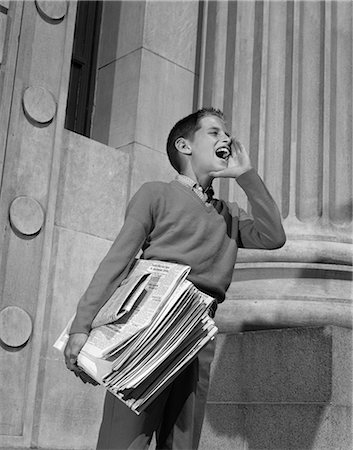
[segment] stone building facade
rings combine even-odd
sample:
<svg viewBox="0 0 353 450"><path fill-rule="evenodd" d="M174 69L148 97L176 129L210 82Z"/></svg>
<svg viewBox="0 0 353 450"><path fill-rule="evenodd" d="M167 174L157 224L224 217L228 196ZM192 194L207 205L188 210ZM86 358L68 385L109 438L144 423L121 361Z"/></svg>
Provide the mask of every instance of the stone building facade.
<svg viewBox="0 0 353 450"><path fill-rule="evenodd" d="M81 384L66 368L52 344L74 311L78 300L122 224L127 201L144 181L174 178L164 151L167 134L176 120L202 105L223 108L231 131L249 148L251 159L279 205L288 239L284 248L272 252L241 251L227 299L217 313L219 333L201 449L351 449L352 206L352 3L348 1L151 1L103 1L94 14L94 62L86 89L90 97L88 118L83 135L68 128L68 95L72 77L78 6L75 1L0 1L0 189L0 448L94 449L101 412L103 390ZM217 192L247 208L246 198L235 184L224 180L216 184Z"/></svg>

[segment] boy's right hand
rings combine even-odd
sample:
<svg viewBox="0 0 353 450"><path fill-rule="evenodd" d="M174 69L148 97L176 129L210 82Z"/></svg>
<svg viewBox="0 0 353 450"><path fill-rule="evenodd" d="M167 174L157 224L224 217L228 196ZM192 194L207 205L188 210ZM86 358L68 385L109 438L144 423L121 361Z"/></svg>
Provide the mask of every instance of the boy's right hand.
<svg viewBox="0 0 353 450"><path fill-rule="evenodd" d="M85 383L90 383L96 386L98 383L86 374L77 364L77 357L88 338L88 335L84 333L75 333L70 335L64 351L65 361L67 368L71 371Z"/></svg>
<svg viewBox="0 0 353 450"><path fill-rule="evenodd" d="M228 167L222 170L211 172L210 171L210 175L215 178L237 178L241 175L250 170L252 167L249 155L244 146L238 141L233 137L231 139L232 141L231 154L228 161Z"/></svg>

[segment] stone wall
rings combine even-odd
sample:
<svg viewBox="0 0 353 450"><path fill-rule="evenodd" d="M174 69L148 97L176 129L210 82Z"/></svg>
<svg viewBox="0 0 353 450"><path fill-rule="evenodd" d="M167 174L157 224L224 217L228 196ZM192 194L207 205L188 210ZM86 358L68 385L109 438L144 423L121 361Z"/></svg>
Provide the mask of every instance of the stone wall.
<svg viewBox="0 0 353 450"><path fill-rule="evenodd" d="M319 450L350 449L352 445L351 425L352 421L351 397L352 393L352 360L346 356L352 354L352 330L330 326L328 327L312 327L225 334L219 335L212 374L212 380L207 411L200 448L204 450L223 449L299 450L306 449Z"/></svg>
<svg viewBox="0 0 353 450"><path fill-rule="evenodd" d="M38 438L42 387L45 380L43 361L46 357L46 350L51 344L48 340L48 311L52 305L48 297L50 281L52 247L54 240L54 225L66 101L76 4L64 2L43 2L39 0L35 2L8 2L5 41L3 47L0 115L1 169L0 227L0 271L1 299L0 322L0 376L1 380L0 445L6 448L17 447L29 448Z"/></svg>

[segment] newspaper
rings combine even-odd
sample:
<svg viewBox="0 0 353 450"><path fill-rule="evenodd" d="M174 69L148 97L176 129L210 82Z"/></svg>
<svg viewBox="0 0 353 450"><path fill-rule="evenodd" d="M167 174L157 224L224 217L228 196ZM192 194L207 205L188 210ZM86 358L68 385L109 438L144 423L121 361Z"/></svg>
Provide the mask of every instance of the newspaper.
<svg viewBox="0 0 353 450"><path fill-rule="evenodd" d="M190 270L189 266L152 260L136 260L127 278L116 290L97 314L92 323L92 330L83 350L97 357L107 356L112 350L116 352L121 346L149 324L161 303L162 299L166 300L180 283L185 280ZM69 332L74 316L69 322L53 346L63 352L69 337ZM120 320L110 323L114 315ZM143 286L142 292L137 288Z"/></svg>
<svg viewBox="0 0 353 450"><path fill-rule="evenodd" d="M149 281L150 273L142 273L128 278L122 282L121 286L116 289L116 290L110 298L97 314L92 323L92 328L94 328L117 321L119 319L124 315L131 311L131 310L140 297Z"/></svg>
<svg viewBox="0 0 353 450"><path fill-rule="evenodd" d="M92 329L88 338L78 357L77 363L86 373L99 383L103 385L138 414L157 396L217 333L217 328L208 314L208 309L214 299L197 290L186 278L191 267L161 261L137 260L126 279L99 311L92 323ZM73 317L54 345L58 350L64 351Z"/></svg>

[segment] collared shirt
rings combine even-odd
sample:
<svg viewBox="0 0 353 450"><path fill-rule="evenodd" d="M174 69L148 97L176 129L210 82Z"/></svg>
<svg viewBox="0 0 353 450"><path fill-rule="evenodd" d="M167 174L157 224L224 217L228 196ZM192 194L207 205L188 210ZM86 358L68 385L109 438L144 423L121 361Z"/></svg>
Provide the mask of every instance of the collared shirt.
<svg viewBox="0 0 353 450"><path fill-rule="evenodd" d="M196 182L190 178L185 175L179 173L175 179L183 185L191 189L204 203L208 203L211 202L214 192L212 188L212 186L210 186L205 190Z"/></svg>

